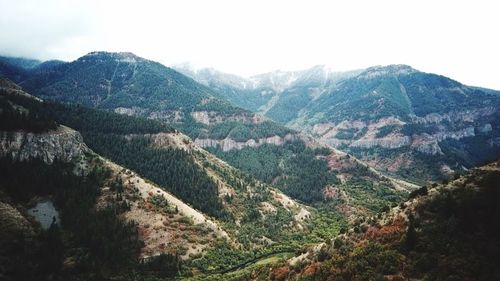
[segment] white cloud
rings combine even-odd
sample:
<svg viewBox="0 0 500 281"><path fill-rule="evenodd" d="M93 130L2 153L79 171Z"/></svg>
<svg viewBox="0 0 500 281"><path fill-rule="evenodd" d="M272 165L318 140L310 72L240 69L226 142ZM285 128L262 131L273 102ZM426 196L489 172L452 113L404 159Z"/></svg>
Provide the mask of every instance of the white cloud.
<svg viewBox="0 0 500 281"><path fill-rule="evenodd" d="M327 64L340 71L382 64L405 63L421 70L446 75L465 83L500 89L500 83L496 70L500 62L500 43L496 35L500 19L495 1L403 1L399 0L363 1L269 1L259 0L247 1L225 0L206 1L202 0L166 1L74 1L0 0L0 53L48 59L55 58L71 60L93 50L130 51L147 58L171 64L189 61L198 66L211 66L229 72L246 75L278 69L301 69L317 64Z"/></svg>

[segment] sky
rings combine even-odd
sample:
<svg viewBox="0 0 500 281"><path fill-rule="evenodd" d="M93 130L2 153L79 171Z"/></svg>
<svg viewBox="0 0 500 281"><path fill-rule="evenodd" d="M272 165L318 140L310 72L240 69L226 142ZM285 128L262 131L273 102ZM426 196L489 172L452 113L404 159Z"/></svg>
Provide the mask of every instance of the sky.
<svg viewBox="0 0 500 281"><path fill-rule="evenodd" d="M0 55L31 57L42 60L55 59L70 61L92 51L129 51L141 56L170 66L188 62L196 67L212 67L225 72L246 76L277 70L299 70L323 63L338 71L358 69L376 65L407 64L419 70L448 76L465 84L500 89L500 77L498 69L500 62L500 5L499 1L397 0L304 1L254 0L245 1L231 0L127 1L97 0L84 1L72 0L0 0Z"/></svg>

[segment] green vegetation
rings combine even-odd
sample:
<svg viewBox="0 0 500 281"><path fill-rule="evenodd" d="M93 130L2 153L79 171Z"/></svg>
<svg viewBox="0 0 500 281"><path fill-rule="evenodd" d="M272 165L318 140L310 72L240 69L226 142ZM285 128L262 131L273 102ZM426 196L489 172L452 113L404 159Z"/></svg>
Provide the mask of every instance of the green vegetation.
<svg viewBox="0 0 500 281"><path fill-rule="evenodd" d="M262 181L273 184L285 193L296 199L312 204L317 204L325 201L336 204L335 200L325 198L323 190L327 185L336 186L346 192L349 197L353 199L355 206L363 207L372 212L378 212L381 206L396 204L406 198L406 192L396 192L389 183L381 180L373 181L374 176L365 166L355 165L342 171L356 176L343 184L336 177L335 172L329 170L326 161L321 158L331 152L327 149L307 149L302 141L292 141L281 146L269 145L263 145L256 148L249 147L238 150L224 152L218 149L211 149L212 152L232 165L256 177Z"/></svg>
<svg viewBox="0 0 500 281"><path fill-rule="evenodd" d="M177 207L171 206L165 198L164 196L160 195L154 195L150 197L150 203L157 208L167 214L174 214L178 213L178 211Z"/></svg>
<svg viewBox="0 0 500 281"><path fill-rule="evenodd" d="M16 280L32 280L56 274L66 280L75 280L102 279L129 269L136 263L139 251L142 245L137 236L137 232L134 224L124 222L118 217L121 207L117 205L110 205L104 209L94 210L95 201L100 192L100 188L109 176L109 170L103 168L97 159L88 175L84 177L74 175L72 165L57 162L52 165L48 165L38 160L34 160L27 162L14 162L8 158L0 158L0 168L4 173L0 180L1 191L14 200L25 204L34 196L52 196L55 205L61 213L62 226L53 225L48 231L40 230L32 242L26 241L24 246L19 245L15 252L11 253L10 261L7 265L9 275ZM70 271L63 266L63 261L68 258L74 261L74 270ZM22 269L15 264L18 259L23 261Z"/></svg>
<svg viewBox="0 0 500 281"><path fill-rule="evenodd" d="M48 110L57 122L68 125L81 132L87 145L96 152L118 163L136 171L143 176L155 182L185 201L208 214L222 219L225 215L222 211L221 203L218 197L218 188L212 181L195 163L191 155L183 150L154 148L149 137L141 134L148 134L174 131L169 127L160 122L136 117L126 116L114 113L77 106L54 104L48 104ZM138 134L134 138L125 137L129 134Z"/></svg>
<svg viewBox="0 0 500 281"><path fill-rule="evenodd" d="M271 145L263 145L256 148L248 147L238 150L233 150L226 152L216 149L209 150L214 153L219 157L226 160L230 164L256 177L260 180L268 183L272 183L278 187L284 192L294 198L307 202L317 202L323 200L322 189L328 184L333 184L338 182L334 174L328 171L327 161L316 158L327 152L323 149L311 149L306 147L303 141L290 141L281 146Z"/></svg>
<svg viewBox="0 0 500 281"><path fill-rule="evenodd" d="M411 109L407 99L401 91L397 77L383 76L376 79L366 79L360 80L355 78L346 80L340 83L335 90L322 95L316 100L305 108L310 119L322 112L323 117L317 121L322 122L330 121L338 123L347 120L357 120L368 121L390 116L402 116L406 118L407 114L411 113ZM376 102L381 99L385 102Z"/></svg>
<svg viewBox="0 0 500 281"><path fill-rule="evenodd" d="M224 218L225 216L218 194L218 188L210 178L195 164L194 160L190 154L182 149L162 148L154 148L151 143L151 139L147 137L138 136L128 140L126 137L113 134L95 134L83 132L84 139L88 145L98 153L124 166L136 171L145 177L157 183L183 200L190 203L196 208L212 216L219 218Z"/></svg>
<svg viewBox="0 0 500 281"><path fill-rule="evenodd" d="M285 123L296 118L298 113L312 98L309 94L307 87L302 88L297 88L290 92L286 91L282 93L276 103L265 115L278 122Z"/></svg>
<svg viewBox="0 0 500 281"><path fill-rule="evenodd" d="M352 205L360 207L364 207L372 213L377 213L380 209L382 207L386 205L395 205L407 198L407 192L394 190L391 186L381 183L366 181L353 181L343 185L342 186L345 191L348 195L353 200Z"/></svg>
<svg viewBox="0 0 500 281"><path fill-rule="evenodd" d="M173 128L161 122L140 117L130 116L115 113L101 110L92 109L78 105L74 105L46 102L44 105L44 113L57 121L58 123L63 124L76 130L87 133L127 134L150 134L164 132L174 132Z"/></svg>
<svg viewBox="0 0 500 281"><path fill-rule="evenodd" d="M228 122L216 123L217 124L202 127L199 125L194 124L194 126L198 126L199 128L195 130L191 130L190 136L194 138L206 138L219 139L230 138L236 141L246 141L250 139L256 139L265 138L273 136L277 136L284 137L286 134L294 132L293 131L285 127L269 121L266 121L259 124L253 124L241 122L229 121ZM178 127L180 130L185 131L187 124Z"/></svg>
<svg viewBox="0 0 500 281"><path fill-rule="evenodd" d="M379 128L376 134L376 138L381 138L385 137L396 130L396 129L400 127L397 125L386 125L388 126L384 126L380 128Z"/></svg>
<svg viewBox="0 0 500 281"><path fill-rule="evenodd" d="M408 221L400 218L381 224L369 219L345 236L336 238L333 245L321 250L317 257L318 264L310 264L300 269L298 275L287 267L285 272L290 272L289 278L293 279L324 280L331 277L337 280L383 280L389 276L404 279L439 280L493 280L500 274L498 264L500 257L500 245L497 238L500 233L500 226L496 219L500 214L500 191L497 184L500 180L499 161L484 169L479 169L458 180L448 183L446 187L441 186L433 187L433 196L427 196L427 188L416 192L411 196L418 199L407 203L413 206L408 214ZM261 272L264 276L269 273Z"/></svg>
<svg viewBox="0 0 500 281"><path fill-rule="evenodd" d="M309 226L310 231L305 239L307 243L316 243L328 241L339 234L341 230L347 228L348 225L346 221L344 216L334 209L330 209L331 206L326 205L322 208L318 208L318 211L313 215L313 219Z"/></svg>
<svg viewBox="0 0 500 281"><path fill-rule="evenodd" d="M39 106L40 102L32 98L12 93L0 87L0 118L3 122L0 122L0 131L7 131L24 130L34 132L41 132L56 129L56 124L50 117L44 109Z"/></svg>
<svg viewBox="0 0 500 281"><path fill-rule="evenodd" d="M366 127L364 127L360 129L356 128L342 129L341 128L335 136L335 138L340 139L353 140L358 139L365 135L368 130L368 128Z"/></svg>

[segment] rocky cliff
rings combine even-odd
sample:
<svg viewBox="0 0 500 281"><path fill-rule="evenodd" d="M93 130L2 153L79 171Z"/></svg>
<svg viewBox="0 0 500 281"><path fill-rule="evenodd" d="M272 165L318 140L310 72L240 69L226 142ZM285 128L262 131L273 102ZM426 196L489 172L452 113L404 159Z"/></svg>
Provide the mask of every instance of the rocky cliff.
<svg viewBox="0 0 500 281"><path fill-rule="evenodd" d="M22 131L8 132L0 132L0 156L9 156L18 161L24 161L36 158L41 159L48 164L52 164L56 160L67 162L73 161L79 159L86 152L90 152L89 148L84 144L81 135L77 132L65 126L60 126L55 130L44 133L34 133Z"/></svg>
<svg viewBox="0 0 500 281"><path fill-rule="evenodd" d="M287 141L295 140L299 138L296 134L288 134L283 137L278 136L274 136L266 138L255 139L251 139L244 141L237 141L233 139L229 138L221 139L222 140L214 139L205 139L199 138L195 139L194 143L199 146L203 148L212 147L219 147L223 151L227 151L235 149L241 149L247 147L257 147L265 144L282 145Z"/></svg>

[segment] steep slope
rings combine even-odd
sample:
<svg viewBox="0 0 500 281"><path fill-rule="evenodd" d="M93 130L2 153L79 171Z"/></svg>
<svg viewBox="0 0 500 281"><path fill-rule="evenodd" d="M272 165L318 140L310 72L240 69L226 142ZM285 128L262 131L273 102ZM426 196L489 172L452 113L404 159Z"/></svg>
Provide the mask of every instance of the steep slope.
<svg viewBox="0 0 500 281"><path fill-rule="evenodd" d="M53 100L82 104L128 115L141 116L166 123L189 135L196 146L209 149L220 157L269 184L275 184L288 195L309 202L332 201L330 189L341 180L336 178L336 174L343 177L339 171L329 171L324 155L311 153L307 138L290 129L247 111L232 106L216 97L217 93L171 69L128 53L116 53L94 52L70 63L57 63L33 74L21 84L39 96ZM98 145L106 150L96 150L106 156L113 155L121 157L121 164L130 165L136 161L127 153L117 150L121 147L112 145L112 141L123 143L125 149L133 150L140 146L144 157L149 155L159 161L166 157L176 156L187 160L180 170L187 172L192 170L190 156L180 152L164 151L158 154L147 144L152 142L152 136L141 136L125 139L115 134L102 135L97 136L82 126L88 126L93 120L88 120L83 124L69 124L89 137L93 137ZM296 81L304 84L306 80L312 86L333 79L327 72L322 79L315 79L315 73L325 71L321 66L301 73L276 73L254 78L262 87L281 89ZM178 195L183 199L196 195L194 206L206 211L213 207L209 214L221 217L226 215L216 212L221 209L216 199L215 186L201 176L196 178L204 182L202 192L197 194L190 192L188 188L178 187ZM346 181L365 183L374 182L377 186L381 184L381 190L374 189L392 202L400 199L401 195L394 194L391 183L373 174L368 177L363 168L358 172L348 164L344 169L352 169ZM266 158L254 159L263 152L274 159L275 167L268 171L259 171L256 162L263 163ZM160 165L148 164L148 168L143 167L145 173L160 174L154 169L159 169ZM302 173L320 166L321 173L310 172L306 178ZM171 183L179 180L171 177L156 179ZM115 129L108 125L105 130L111 132ZM65 112L59 112L60 118L64 118ZM58 120L64 124L69 120ZM163 165L174 165L170 161ZM261 173L271 173L270 177ZM119 134L126 134L131 132L119 132ZM294 151L296 145L300 151ZM186 186L193 186L185 181ZM205 201L201 198L212 198ZM140 132L147 133L147 129ZM371 209L376 208L373 203Z"/></svg>
<svg viewBox="0 0 500 281"><path fill-rule="evenodd" d="M161 188L118 165L97 155L87 147L79 133L65 126L57 124L52 118L54 114L50 108L56 105L47 103L24 92L17 86L8 80L0 79L0 99L3 105L0 115L3 124L10 124L9 128L2 128L0 143L0 157L5 177L2 182L3 192L24 205L35 196L55 197L56 207L63 208L71 202L59 201L58 196L63 196L67 201L66 195L57 195L57 187L50 187L50 183L59 184L56 178L59 172L64 179L64 173L70 171L70 178L88 177L98 169L102 173L95 199L97 209L106 209L110 205L120 206L120 216L137 224L139 236L145 243L141 251L142 257L165 253L178 254L184 259L190 258L189 254L199 252L210 245L218 238L229 238L216 222L211 221L207 216L189 206ZM23 168L43 171L47 170L47 174L33 177L45 177L38 188L30 186L37 183L32 179L23 180L17 177L26 172ZM117 120L97 117L103 121L117 121L107 125L115 128L115 132L131 126L132 119L116 115ZM200 235L212 234L202 241L190 239ZM141 126L142 130L151 130L151 126L142 126L139 120L135 125ZM12 184L27 185L26 190ZM191 250L179 248L179 245L189 246ZM12 122L17 117L25 122ZM66 114L73 114L79 117L83 117L67 110ZM48 124L44 128L39 124ZM189 237L190 241L185 240Z"/></svg>
<svg viewBox="0 0 500 281"><path fill-rule="evenodd" d="M498 184L500 177L500 162L496 161L472 171L466 175L444 184L425 187L413 193L411 199L397 207L380 214L378 219L372 217L360 221L353 228L329 242L314 248L298 257L292 259L269 272L268 268L261 271L262 276L266 276L281 280L299 280L303 279L314 280L406 280L411 279L434 280L495 280L499 274L500 248L497 237L500 233L500 226L495 218L500 214L500 195Z"/></svg>
<svg viewBox="0 0 500 281"><path fill-rule="evenodd" d="M133 170L166 188L173 193L196 208L216 218L234 223L241 220L252 204L260 202L254 200L275 200L268 197L270 188L236 170L194 144L190 138L173 129L166 127L163 123L79 107L51 104L47 106L56 120L61 123L67 124L82 132L85 142L95 151ZM260 196L246 203L246 196L257 192ZM232 205L227 203L228 200L240 203Z"/></svg>
<svg viewBox="0 0 500 281"><path fill-rule="evenodd" d="M89 272L81 274L83 278L98 277L105 272L110 273L136 259L136 255L141 246L134 232L135 226L119 218L117 205L110 201L100 209L94 209L94 203L99 195L99 190L108 179L109 175L81 140L79 134L66 127L60 127L46 115L38 115L44 110L42 101L26 94L10 82L2 80L0 90L2 109L0 113L2 124L9 123L9 127L3 127L0 154L0 163L2 174L0 178L0 199L2 207L0 236L2 240L0 275L4 280L37 280L67 275L76 268L88 268ZM111 252L121 261L112 261L107 258ZM10 241L6 239L14 233L18 237ZM48 213L52 213L45 225L44 218ZM113 237L109 237L110 230L114 233ZM62 240L63 236L72 238ZM80 275L81 271L71 276Z"/></svg>
<svg viewBox="0 0 500 281"><path fill-rule="evenodd" d="M52 62L43 63L35 70L31 72L29 78L24 80L20 83L27 91L42 98L62 102L76 103L91 107L104 109L124 114L139 116L165 121L187 133L193 138L211 138L222 139L229 136L234 128L235 137L246 139L282 135L290 130L280 129L276 124L257 116L250 112L233 106L218 97L215 92L172 69L155 62L138 57L130 53L120 53L92 52L70 63Z"/></svg>
<svg viewBox="0 0 500 281"><path fill-rule="evenodd" d="M311 134L322 142L353 154L380 171L422 183L429 179L438 179L477 165L483 161L497 157L500 153L498 138L498 107L500 100L497 91L467 86L443 76L421 72L404 65L374 67L361 71L331 74L323 67L316 67L305 71L264 74L256 77L253 83L243 82L235 83L235 78L212 71L185 72L198 81L225 93L228 99L242 106L248 101L254 99L247 89L259 89L260 84L273 89L266 105L260 108L248 108L256 112L262 110L273 120L285 123L292 128Z"/></svg>
<svg viewBox="0 0 500 281"><path fill-rule="evenodd" d="M107 209L110 204L119 208L120 218L134 223L138 238L144 242L144 246L138 248L138 257L151 259L160 254L169 254L183 260L190 260L186 272L202 270L222 270L227 266L244 261L257 253L267 253L291 246L287 241L292 240L294 235L311 232L312 210L294 201L277 190L242 173L195 145L189 138L159 122L76 106L48 103L32 97L16 87L8 91L2 91L0 97L17 114L36 121L41 115L50 127L38 128L38 132L30 131L29 122L21 123L21 127L11 127L2 140L0 155L5 156L2 160L7 172L13 169L22 172L33 161L35 169L53 169L45 175L49 178L62 171L58 168L61 162L72 164L63 171L74 171L76 177L85 176L90 170L98 168L107 174L99 182L99 195L95 197L97 209ZM80 130L86 143L94 150L126 166L120 166L96 155L84 144L78 133L57 123L67 124ZM222 259L213 259L221 248L238 257L229 261ZM71 134L73 142L65 142L67 136L57 133L60 129ZM7 122L13 118L13 114L0 116ZM10 180L15 182L20 173L12 173ZM56 201L56 207L69 203ZM168 259L176 265L178 258ZM18 141L19 137L10 136L23 135L23 141ZM2 80L2 84L13 85L7 81ZM29 161L27 165L17 160ZM131 168L139 173L133 172L126 168ZM62 147L59 143L68 143Z"/></svg>
<svg viewBox="0 0 500 281"><path fill-rule="evenodd" d="M423 73L403 65L371 68L353 78L345 80L328 93L323 95L304 109L292 126L310 132L324 142L352 153L378 169L416 180L435 179L477 164L482 161L496 157L500 154L498 143L498 127L500 98L472 87L468 87L445 77L432 74Z"/></svg>
<svg viewBox="0 0 500 281"><path fill-rule="evenodd" d="M288 195L323 210L336 210L348 218L353 218L360 214L372 214L378 212L382 207L400 202L406 197L408 193L418 187L403 181L399 182L394 179L381 174L350 155L320 143L305 135L301 135L298 139L285 141L282 145L266 144L256 147L249 147L239 150L223 151L219 149L213 149L209 150L232 165L255 176L262 181L267 182L277 187Z"/></svg>

